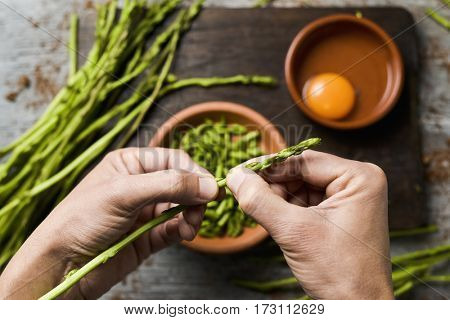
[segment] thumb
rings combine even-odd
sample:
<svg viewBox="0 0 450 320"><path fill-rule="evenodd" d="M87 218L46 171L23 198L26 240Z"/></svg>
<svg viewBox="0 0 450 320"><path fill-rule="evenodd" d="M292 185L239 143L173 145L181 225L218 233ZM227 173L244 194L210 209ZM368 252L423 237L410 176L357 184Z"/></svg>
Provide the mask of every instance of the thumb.
<svg viewBox="0 0 450 320"><path fill-rule="evenodd" d="M197 173L181 170L170 169L145 174L131 175L125 176L119 179L115 194L117 195L115 200L126 207L135 209L152 202L156 203L163 202L169 202L188 205L196 205L205 203L214 200L217 196L219 189L213 176L209 174Z"/></svg>
<svg viewBox="0 0 450 320"><path fill-rule="evenodd" d="M274 193L267 182L257 174L251 170L241 166L231 170L227 177L227 185L233 193L243 211L254 219L259 223L270 233L274 228L283 219L283 214L291 211L291 205L278 195Z"/></svg>

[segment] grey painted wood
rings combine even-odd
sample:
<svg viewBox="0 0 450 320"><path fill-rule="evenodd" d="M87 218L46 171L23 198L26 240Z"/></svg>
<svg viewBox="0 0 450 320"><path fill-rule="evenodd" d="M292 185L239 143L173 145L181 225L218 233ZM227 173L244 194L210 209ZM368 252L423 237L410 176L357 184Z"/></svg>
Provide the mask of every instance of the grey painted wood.
<svg viewBox="0 0 450 320"><path fill-rule="evenodd" d="M68 13L75 10L80 12L82 25L95 12L84 9L84 1L18 0L1 0L17 12L0 4L0 145L4 145L19 135L39 117L51 97L36 91L33 71L36 65L40 65L44 76L57 87L63 85L67 72L67 50L55 38L66 40L68 35ZM264 279L286 276L290 273L283 265L263 263L250 259L251 255L273 250L271 244L267 243L254 251L241 255L226 257L216 257L201 255L176 246L154 255L124 281L113 288L104 298L169 299L222 299L294 297L298 294L296 290L273 296L265 296L235 287L228 280L233 277L250 275ZM419 119L421 126L424 153L444 149L450 134L449 83L449 66L450 44L448 32L426 18L417 25L420 44L420 63L422 67L420 78ZM426 208L432 220L440 226L441 231L436 235L392 242L392 252L396 254L448 241L450 228L449 181L438 183L428 183L426 190ZM399 5L411 11L417 21L422 19L425 6L439 7L440 1L418 0L372 0L364 1L318 0L313 3L318 6L343 5ZM17 79L23 74L30 75L32 87L22 92L13 104L2 98L9 92L17 89ZM246 7L251 6L252 0L210 0L206 5L217 6ZM415 290L414 298L440 298L438 294L430 288L422 287ZM294 0L278 0L273 5L282 7L304 5L308 1ZM32 26L24 17L30 17L49 33ZM449 287L435 287L450 297ZM448 265L442 272L450 272Z"/></svg>

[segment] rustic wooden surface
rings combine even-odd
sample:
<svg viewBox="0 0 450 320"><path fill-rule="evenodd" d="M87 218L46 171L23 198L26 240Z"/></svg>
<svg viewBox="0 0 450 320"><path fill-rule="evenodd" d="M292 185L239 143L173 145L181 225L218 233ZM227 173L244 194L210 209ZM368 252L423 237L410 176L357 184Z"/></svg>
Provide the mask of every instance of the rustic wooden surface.
<svg viewBox="0 0 450 320"><path fill-rule="evenodd" d="M16 81L23 74L29 75L33 86L20 94L14 104L0 99L0 145L4 145L16 137L35 121L51 98L52 92L64 83L67 72L67 58L64 46L54 38L67 40L68 13L75 10L80 12L82 24L93 19L94 11L84 8L84 1L14 0L2 1L17 11L11 10L0 3L0 83L0 98L16 88ZM256 278L266 279L290 275L284 265L261 263L249 256L275 250L268 242L249 253L224 257L213 257L190 252L178 245L153 256L123 282L112 289L104 298L171 299L211 299L283 297L294 297L298 292L290 291L273 296L267 296L234 287L229 280L239 275L251 275ZM450 134L449 85L449 49L448 32L426 19L416 26L419 37L420 67L418 106L423 152L427 153L444 149ZM437 183L427 183L425 190L425 209L431 221L439 224L442 230L436 235L392 242L393 254L448 241L450 213L448 192L450 188L448 181L441 181ZM316 5L400 5L411 11L417 21L423 17L424 7L429 5L437 7L440 2L419 0L399 1L374 0L370 1L349 1L319 0ZM261 89L237 88L232 97L220 89L210 91L194 90L194 99L203 100L214 98L239 101L251 105L263 105ZM252 1L236 0L207 1L208 6L251 6ZM38 64L41 68L43 76L48 82L48 93L36 89L35 69ZM212 74L213 66L192 64L190 69L185 69L188 75ZM433 289L422 287L417 289L412 297L419 298L441 298ZM184 92L173 97L172 104L174 108L189 104ZM274 6L303 6L306 1L275 1ZM162 122L167 115L160 115L157 110L152 115L152 120ZM228 52L215 52L226 57L233 54L236 48L228 48ZM42 29L34 27L23 17L32 18ZM433 286L448 297L449 288ZM197 38L195 42L201 54L203 38ZM268 72L264 70L235 69L240 72ZM274 65L268 63L267 70L277 72ZM242 67L252 57L242 57ZM295 122L296 118L284 120ZM260 52L266 58L267 52ZM251 43L241 43L245 47ZM254 95L249 99L248 92ZM246 32L239 32L242 37ZM230 75L235 70L230 68ZM267 117L274 116L268 112Z"/></svg>

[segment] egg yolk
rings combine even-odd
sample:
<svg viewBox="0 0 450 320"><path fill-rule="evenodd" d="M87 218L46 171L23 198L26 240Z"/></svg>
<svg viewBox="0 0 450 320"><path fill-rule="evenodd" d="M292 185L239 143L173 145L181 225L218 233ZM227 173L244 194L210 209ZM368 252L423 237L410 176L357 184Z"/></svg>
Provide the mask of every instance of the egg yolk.
<svg viewBox="0 0 450 320"><path fill-rule="evenodd" d="M355 92L350 82L346 78L335 73L323 73L310 78L306 83L303 90L303 98L307 106L315 113L323 118L335 120L340 119L348 115L354 106L355 98Z"/></svg>

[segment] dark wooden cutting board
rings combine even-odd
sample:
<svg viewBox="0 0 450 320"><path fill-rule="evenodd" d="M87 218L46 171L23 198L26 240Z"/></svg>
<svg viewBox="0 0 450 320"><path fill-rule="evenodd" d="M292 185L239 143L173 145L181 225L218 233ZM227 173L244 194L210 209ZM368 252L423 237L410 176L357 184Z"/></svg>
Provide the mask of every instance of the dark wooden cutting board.
<svg viewBox="0 0 450 320"><path fill-rule="evenodd" d="M255 109L281 128L290 144L296 142L295 131L303 126L312 128L311 135L323 138L322 150L348 158L376 163L385 170L389 181L389 217L390 227L394 229L414 227L426 223L426 215L423 204L423 170L421 162L421 148L416 105L416 77L419 73L417 41L412 17L405 9L385 7L381 8L295 8L237 9L212 8L204 9L193 25L192 29L183 37L176 58L174 72L178 77L209 76L228 76L236 74L267 74L279 78L279 87L272 89L267 89L258 87L230 86L209 89L191 88L180 91L165 98L147 115L148 135L140 135L140 145L147 142L152 132L173 114L189 105L212 100L221 100L237 102ZM317 18L334 13L353 13L358 9L366 17L376 22L392 36L399 47L404 59L406 78L404 89L400 99L393 112L377 124L363 130L343 132L325 128L306 118L293 102L287 90L284 78L284 60L292 39L303 26Z"/></svg>
<svg viewBox="0 0 450 320"><path fill-rule="evenodd" d="M421 162L421 149L415 98L416 92L415 76L418 72L418 54L416 34L414 28L407 29L415 22L410 14L402 8L360 8L364 16L376 22L393 37L402 32L395 40L403 55L406 73L406 80L403 93L394 111L379 123L367 129L348 132L341 132L325 128L306 118L293 102L287 90L284 78L284 59L291 42L299 30L308 23L319 17L338 12L355 13L355 8L337 9L333 8L245 9L231 9L213 8L204 10L194 24L190 32L183 38L177 58L174 71L179 77L232 75L237 73L250 74L266 74L276 76L279 80L279 86L274 89L265 89L253 87L228 87L209 89L194 88L181 91L163 100L161 106L172 113L195 103L211 100L225 100L238 102L253 108L264 115L275 124L289 131L285 136L290 144L295 143L295 129L307 125L312 127L312 135L323 138L322 150L349 158L376 163L385 170L389 181L389 219L391 228L405 228L417 226L426 222L426 215L423 208L423 170ZM148 117L148 123L160 124L169 117L168 113L157 107Z"/></svg>

